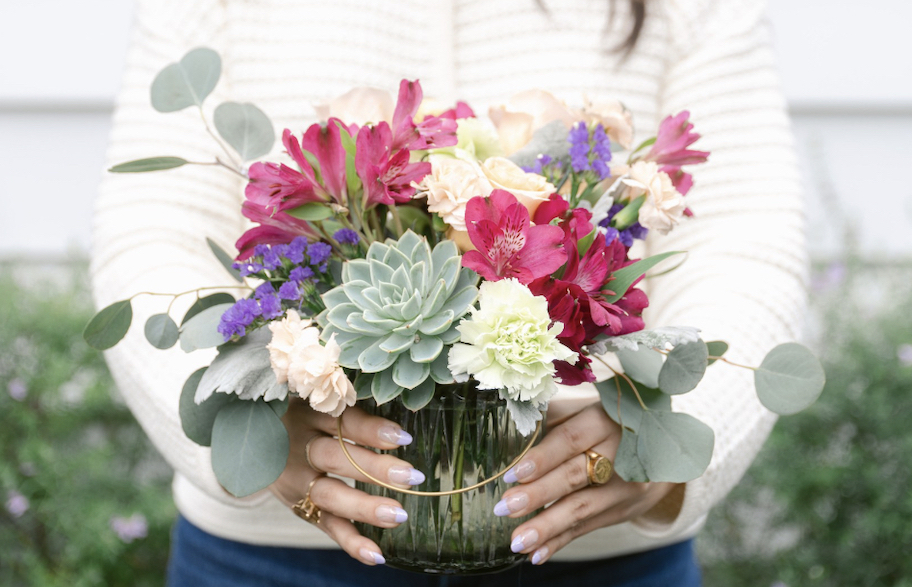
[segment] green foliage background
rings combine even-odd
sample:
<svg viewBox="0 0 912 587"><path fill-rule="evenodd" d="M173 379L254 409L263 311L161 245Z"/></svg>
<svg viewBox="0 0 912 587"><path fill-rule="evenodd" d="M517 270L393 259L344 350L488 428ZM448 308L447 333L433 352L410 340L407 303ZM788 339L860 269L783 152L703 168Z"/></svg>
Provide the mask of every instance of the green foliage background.
<svg viewBox="0 0 912 587"><path fill-rule="evenodd" d="M912 528L912 368L899 359L896 350L912 341L912 268L904 266L871 273L850 264L844 276L819 288L814 298L815 338L828 375L827 387L817 404L802 414L782 419L743 482L712 513L698 543L707 586L912 586L912 558L907 554ZM0 264L0 503L14 490L29 499L29 509L18 519L0 507L0 584L6 586L163 585L170 528L175 512L170 495L170 472L117 396L100 353L86 347L80 331L92 313L83 264L50 267L45 274ZM126 543L111 529L111 518L142 514L148 522L148 536ZM8 393L11 383L26 385L26 397L19 402Z"/></svg>

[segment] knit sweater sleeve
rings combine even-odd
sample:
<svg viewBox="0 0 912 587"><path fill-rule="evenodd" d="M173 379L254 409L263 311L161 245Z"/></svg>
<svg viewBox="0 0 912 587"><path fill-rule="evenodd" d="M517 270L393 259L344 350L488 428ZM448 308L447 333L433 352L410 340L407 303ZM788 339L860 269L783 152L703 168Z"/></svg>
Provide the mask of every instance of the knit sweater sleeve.
<svg viewBox="0 0 912 587"><path fill-rule="evenodd" d="M240 178L223 169L193 165L173 170L142 174L105 174L95 206L91 279L98 308L141 292L181 292L201 287L233 283L208 249L204 238L210 237L228 251L242 230L239 208L242 189ZM137 2L135 26L117 104L108 154L108 165L140 158L163 155L180 156L192 161L211 161L220 150L206 132L196 107L165 115L152 110L148 91L156 73L195 46L208 45L222 52L222 4L214 0L192 2L151 0ZM213 475L208 450L197 445L183 435L178 412L178 402L182 385L190 373L211 361L213 352L182 353L178 345L166 351L156 350L144 340L143 327L148 316L168 310L170 298L144 295L135 298L133 324L125 340L105 354L109 367L129 407L158 450L176 470L210 495L239 504L220 488ZM180 298L171 308L171 314L178 322L193 299L193 295ZM222 78L214 94L207 100L208 112L223 98L228 80Z"/></svg>
<svg viewBox="0 0 912 587"><path fill-rule="evenodd" d="M689 251L683 267L650 283L649 325L691 325L701 329L704 340L725 340L732 346L727 356L736 363L756 366L774 345L799 338L805 307L806 262L800 184L789 123L775 68L764 4L754 0L675 0L668 5L673 42L660 111L673 114L689 108L696 128L704 137L693 147L711 151L709 163L693 168L695 186L686 199L696 218L686 219L668 235L649 240L649 254L670 250ZM634 522L639 531L656 538L674 535L693 525L740 480L772 428L776 417L760 405L754 392L752 372L717 362L694 392L673 398L674 410L692 414L709 425L715 433L715 449L708 471L673 494L663 507Z"/></svg>

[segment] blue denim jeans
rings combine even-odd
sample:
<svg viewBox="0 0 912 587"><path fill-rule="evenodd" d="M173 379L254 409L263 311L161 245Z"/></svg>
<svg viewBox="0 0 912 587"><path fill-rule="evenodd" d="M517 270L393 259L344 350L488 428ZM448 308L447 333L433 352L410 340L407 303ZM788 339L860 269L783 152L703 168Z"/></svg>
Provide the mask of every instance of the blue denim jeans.
<svg viewBox="0 0 912 587"><path fill-rule="evenodd" d="M701 575L694 554L692 540L641 553L600 560L569 562L549 562L537 567L526 563L503 572L489 575L457 576L423 575L381 566L369 567L355 561L340 550L309 550L292 548L256 546L215 537L199 529L180 517L174 528L168 574L168 587L349 587L353 586L388 587L510 587L514 586L589 587L603 586L630 587L700 587Z"/></svg>

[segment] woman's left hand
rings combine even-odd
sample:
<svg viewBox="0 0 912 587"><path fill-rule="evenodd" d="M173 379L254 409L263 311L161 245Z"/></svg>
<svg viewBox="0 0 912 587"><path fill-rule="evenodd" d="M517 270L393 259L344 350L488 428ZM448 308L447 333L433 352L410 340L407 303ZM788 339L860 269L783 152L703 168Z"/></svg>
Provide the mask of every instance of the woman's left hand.
<svg viewBox="0 0 912 587"><path fill-rule="evenodd" d="M548 411L549 430L539 445L535 447L505 476L505 480L521 484L506 491L493 512L500 516L520 517L553 502L548 508L516 529L512 536L511 548L515 552L528 553L533 564L541 564L574 539L599 528L628 521L650 510L676 487L671 483L628 483L615 474L602 486L590 486L585 451L592 450L614 462L621 435L621 428L609 418L599 403L590 404L576 413L565 402L554 402Z"/></svg>

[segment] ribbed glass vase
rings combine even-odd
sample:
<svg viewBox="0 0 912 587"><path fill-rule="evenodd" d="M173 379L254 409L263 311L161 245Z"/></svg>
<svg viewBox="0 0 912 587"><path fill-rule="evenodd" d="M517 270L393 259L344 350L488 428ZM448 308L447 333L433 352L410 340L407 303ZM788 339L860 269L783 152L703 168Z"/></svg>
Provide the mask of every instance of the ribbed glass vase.
<svg viewBox="0 0 912 587"><path fill-rule="evenodd" d="M393 529L385 529L358 523L359 530L378 544L389 566L419 572L441 574L466 574L495 572L518 564L526 555L511 553L510 544L512 531L531 516L515 519L495 516L492 509L508 487L501 477L479 488L457 495L437 497L408 495L366 483L356 483L358 488L370 494L390 497L399 501L410 516L406 522ZM427 481L415 489L423 491L446 491L470 486L502 472L522 451L530 440L517 431L505 405L496 392L473 390L464 385L439 386L432 403L416 412L409 411L398 400L379 406L364 401L366 410L398 423L415 438L411 445L387 452L407 461L427 476Z"/></svg>

